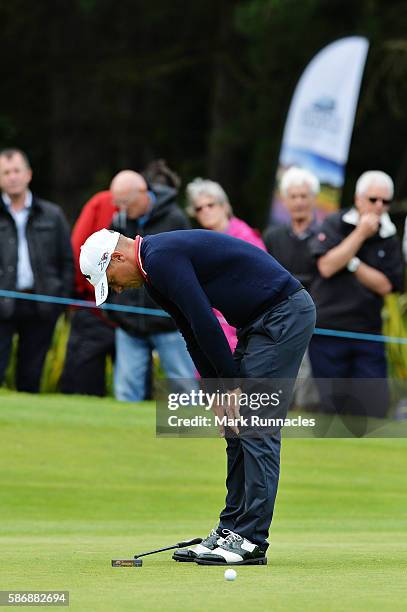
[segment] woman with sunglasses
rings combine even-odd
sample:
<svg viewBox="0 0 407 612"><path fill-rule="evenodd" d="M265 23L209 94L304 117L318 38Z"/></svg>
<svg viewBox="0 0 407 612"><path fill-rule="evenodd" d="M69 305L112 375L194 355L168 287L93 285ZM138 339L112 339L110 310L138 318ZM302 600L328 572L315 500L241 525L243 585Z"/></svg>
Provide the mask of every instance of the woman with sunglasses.
<svg viewBox="0 0 407 612"><path fill-rule="evenodd" d="M196 178L187 185L186 192L188 205L186 210L189 215L197 221L201 228L220 232L243 240L252 244L265 251L266 248L258 232L252 228L244 221L234 216L232 208L227 195L223 189L217 182L208 179ZM221 313L215 310L216 314L231 348L232 352L235 348L237 343L236 330L227 323Z"/></svg>

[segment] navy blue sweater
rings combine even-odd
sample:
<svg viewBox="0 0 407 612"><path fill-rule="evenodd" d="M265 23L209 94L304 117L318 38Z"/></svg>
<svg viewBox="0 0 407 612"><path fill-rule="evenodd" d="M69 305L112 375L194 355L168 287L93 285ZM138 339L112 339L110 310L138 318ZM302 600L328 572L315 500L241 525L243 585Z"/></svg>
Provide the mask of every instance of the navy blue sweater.
<svg viewBox="0 0 407 612"><path fill-rule="evenodd" d="M201 376L208 378L237 378L239 373L226 338L211 307L219 309L229 324L237 328L243 327L258 317L270 307L281 301L301 287L300 283L270 255L244 241L217 232L204 230L181 230L144 237L140 252L143 268L147 275L146 287L152 298L173 317L185 339L188 349Z"/></svg>

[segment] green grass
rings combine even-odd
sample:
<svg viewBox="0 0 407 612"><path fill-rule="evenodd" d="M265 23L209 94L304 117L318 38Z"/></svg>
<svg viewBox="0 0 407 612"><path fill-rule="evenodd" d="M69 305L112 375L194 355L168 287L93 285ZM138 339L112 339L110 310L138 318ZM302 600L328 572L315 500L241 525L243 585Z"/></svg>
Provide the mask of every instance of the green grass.
<svg viewBox="0 0 407 612"><path fill-rule="evenodd" d="M242 610L257 609L286 611L403 610L407 609L407 439L288 439L283 444L282 475L270 540L268 567L241 567L235 583L225 583L222 568L174 563L167 552L145 558L143 568L112 569L110 558L126 556L184 538L205 534L213 525L224 500L224 441L215 439L156 439L154 404L133 405L98 399L57 396L31 396L0 391L0 590L70 590L71 610L87 611L158 610Z"/></svg>

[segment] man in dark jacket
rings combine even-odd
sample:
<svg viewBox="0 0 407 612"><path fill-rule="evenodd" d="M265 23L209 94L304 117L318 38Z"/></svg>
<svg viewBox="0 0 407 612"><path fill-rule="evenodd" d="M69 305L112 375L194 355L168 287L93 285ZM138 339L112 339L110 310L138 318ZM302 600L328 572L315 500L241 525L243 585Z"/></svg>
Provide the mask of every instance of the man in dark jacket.
<svg viewBox="0 0 407 612"><path fill-rule="evenodd" d="M152 349L157 350L161 365L168 379L176 386L182 388L182 379L189 380L188 389L195 377L193 363L186 349L185 343L171 318L152 314L133 314L111 310L109 315L118 326L116 333L115 394L117 399L127 401L140 401L146 398L148 374L151 362ZM111 227L124 235L132 238L137 234L143 236L169 231L189 228L189 221L176 203L176 190L166 186L157 184L149 185L141 175L131 170L125 170L116 175L111 184L112 201L120 211L114 215ZM156 310L160 309L143 288L129 290L124 295L111 297L112 303Z"/></svg>
<svg viewBox="0 0 407 612"><path fill-rule="evenodd" d="M106 312L96 308L75 308L71 317L70 332L63 371L60 383L60 389L63 393L105 396L107 391L106 378L106 363L108 358L115 359L115 325L108 317ZM82 209L72 231L71 239L74 257L75 269L75 298L82 300L89 301L93 300L93 294L89 284L80 272L79 263L80 247L91 234L110 225L117 209L113 201L111 189L96 193L91 197ZM143 172L153 183L170 184L175 187L179 186L179 178L167 165L164 159L152 161ZM147 377L150 383L150 370Z"/></svg>
<svg viewBox="0 0 407 612"><path fill-rule="evenodd" d="M354 207L334 214L326 218L310 245L311 251L316 258L319 272L312 285L312 294L317 306L317 327L331 330L328 335L315 335L310 343L310 356L314 375L319 381L322 408L326 412L347 412L375 417L385 417L388 406L388 393L385 348L383 343L358 337L358 333L378 335L382 329L381 311L383 306L383 297L392 291L403 291L403 265L400 242L388 213L394 190L392 178L382 171L369 171L362 174L356 184ZM354 337L342 337L342 331L350 332ZM362 384L360 379L372 379ZM344 382L333 382L337 378Z"/></svg>
<svg viewBox="0 0 407 612"><path fill-rule="evenodd" d="M320 189L319 179L307 170L297 167L292 167L283 174L280 185L280 191L290 219L287 224L272 225L264 231L263 239L268 252L272 255L301 282L308 291L317 272L316 264L309 248L309 243L317 231L318 226L315 216L316 199Z"/></svg>
<svg viewBox="0 0 407 612"><path fill-rule="evenodd" d="M6 290L66 297L70 295L73 283L73 260L68 225L59 207L34 196L28 188L33 175L27 156L19 149L6 149L0 152L0 186L1 190L0 209L0 288ZM16 370L16 386L19 391L38 392L42 369L61 307L53 304L5 297L0 299L0 383L3 379L10 355L13 335L18 333L18 346Z"/></svg>

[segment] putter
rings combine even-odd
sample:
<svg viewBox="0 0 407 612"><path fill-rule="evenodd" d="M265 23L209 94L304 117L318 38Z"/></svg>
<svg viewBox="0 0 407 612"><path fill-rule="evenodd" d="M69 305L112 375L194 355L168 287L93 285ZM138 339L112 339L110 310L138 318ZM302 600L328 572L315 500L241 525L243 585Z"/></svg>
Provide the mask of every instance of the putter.
<svg viewBox="0 0 407 612"><path fill-rule="evenodd" d="M131 559L115 559L111 561L112 567L141 567L143 563L141 557L153 554L170 550L178 548L182 548L202 543L202 538L196 538L189 540L180 542L174 545L142 553L136 555Z"/></svg>

